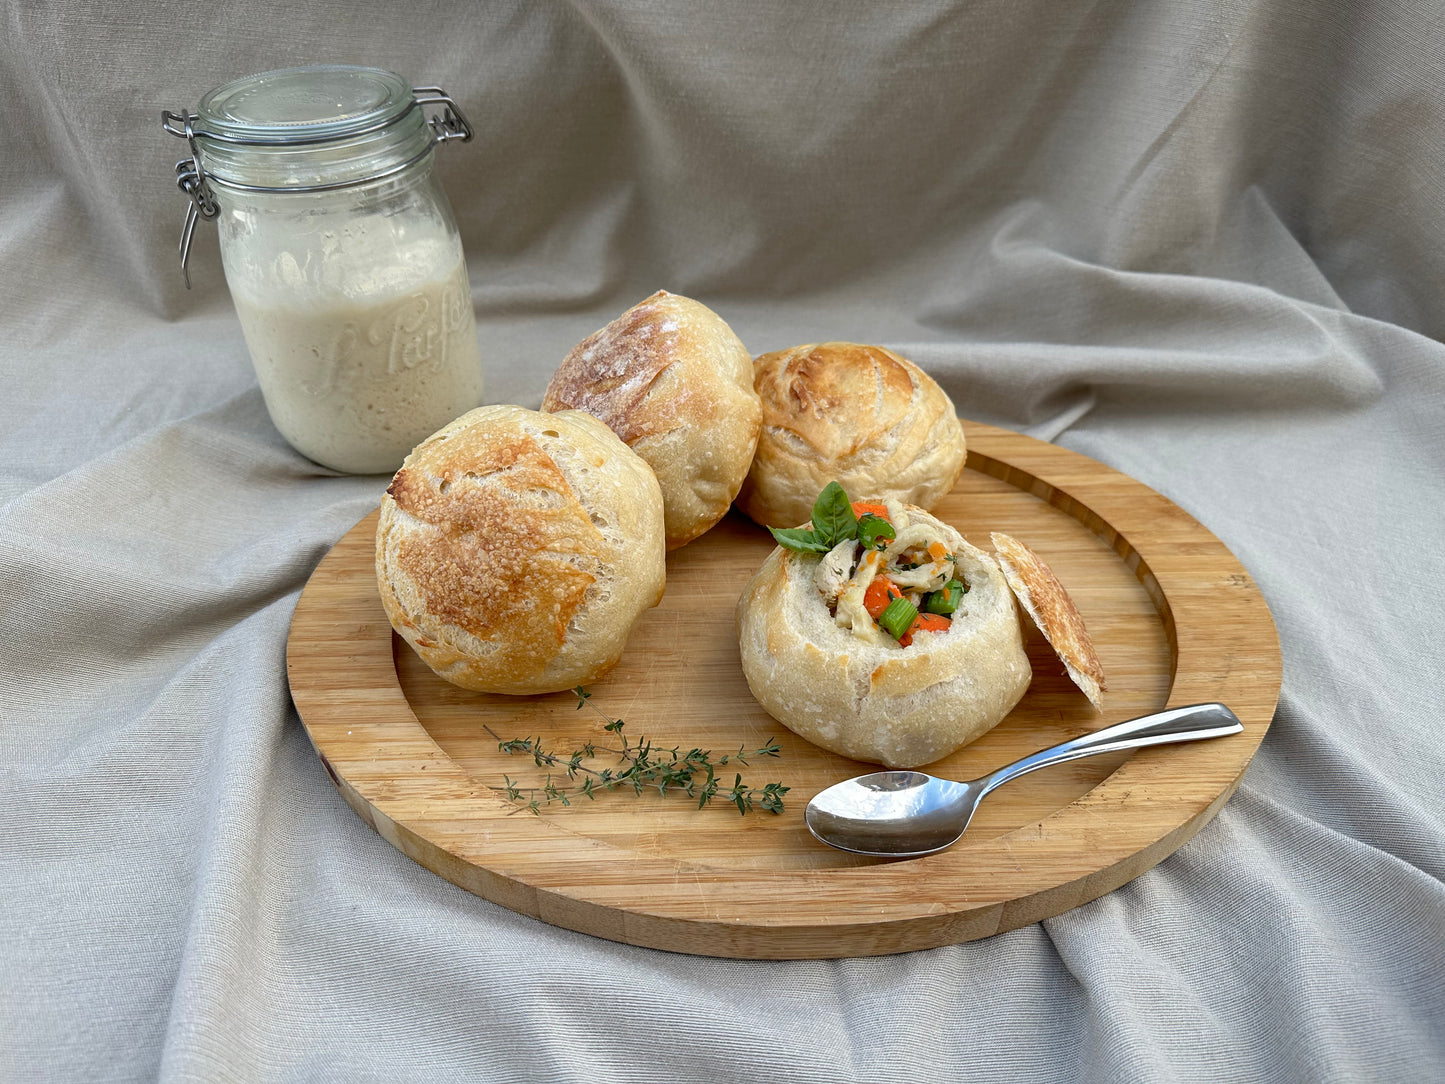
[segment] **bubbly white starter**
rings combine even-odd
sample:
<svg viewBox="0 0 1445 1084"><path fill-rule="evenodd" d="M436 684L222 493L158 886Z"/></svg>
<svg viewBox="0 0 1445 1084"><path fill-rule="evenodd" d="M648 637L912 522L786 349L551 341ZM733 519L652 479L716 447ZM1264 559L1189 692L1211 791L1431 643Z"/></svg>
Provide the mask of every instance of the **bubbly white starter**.
<svg viewBox="0 0 1445 1084"><path fill-rule="evenodd" d="M369 237L363 223L353 223L332 244L336 252L307 254L304 265L290 252L262 253L257 245L227 261L228 282L269 413L279 431L293 447L318 463L353 474L394 472L415 445L448 422L482 403L482 369L466 269L459 243L445 236L415 238L400 245L392 235Z"/></svg>

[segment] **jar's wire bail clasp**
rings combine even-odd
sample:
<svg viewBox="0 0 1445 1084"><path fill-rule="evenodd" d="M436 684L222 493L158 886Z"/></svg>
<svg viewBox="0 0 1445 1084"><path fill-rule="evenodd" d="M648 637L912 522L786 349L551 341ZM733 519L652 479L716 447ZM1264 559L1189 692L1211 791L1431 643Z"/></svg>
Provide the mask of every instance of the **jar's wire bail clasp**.
<svg viewBox="0 0 1445 1084"><path fill-rule="evenodd" d="M179 189L189 197L179 245L179 255L186 288L191 289L188 268L188 260L197 221L201 218L212 219L219 215L219 206L205 176L195 141L194 124L198 118L196 114L162 110L162 128L168 133L188 141L192 157L176 162L175 169Z"/></svg>
<svg viewBox="0 0 1445 1084"><path fill-rule="evenodd" d="M429 117L427 122L434 135L435 142L442 143L453 140L470 141L473 137L473 129L454 100L440 87L429 86L412 88L417 103L424 108L428 105L441 105L444 111L439 115Z"/></svg>

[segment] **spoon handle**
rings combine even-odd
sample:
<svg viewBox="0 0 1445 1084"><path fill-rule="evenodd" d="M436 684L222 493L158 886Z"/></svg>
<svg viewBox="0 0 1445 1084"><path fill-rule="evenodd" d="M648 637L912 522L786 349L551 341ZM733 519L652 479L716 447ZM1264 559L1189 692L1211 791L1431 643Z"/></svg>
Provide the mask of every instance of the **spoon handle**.
<svg viewBox="0 0 1445 1084"><path fill-rule="evenodd" d="M1154 745L1220 737L1242 732L1242 724L1232 711L1221 703L1205 703L1171 709L1129 720L1034 753L1001 768L980 780L983 794L1028 772L1067 761L1098 754Z"/></svg>

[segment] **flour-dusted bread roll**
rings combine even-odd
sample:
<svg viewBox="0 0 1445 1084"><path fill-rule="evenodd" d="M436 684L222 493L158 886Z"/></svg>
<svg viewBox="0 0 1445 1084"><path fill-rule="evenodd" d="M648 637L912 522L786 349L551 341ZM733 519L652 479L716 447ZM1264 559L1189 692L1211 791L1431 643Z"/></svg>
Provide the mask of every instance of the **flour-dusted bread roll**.
<svg viewBox="0 0 1445 1084"><path fill-rule="evenodd" d="M375 566L381 599L393 627L438 675L464 688L496 693L533 694L564 690L596 679L616 665L637 617L662 599L665 571L661 493L650 468L599 421L578 411L543 414L507 404L471 410L424 441L406 458L382 501L376 539Z"/></svg>
<svg viewBox="0 0 1445 1084"><path fill-rule="evenodd" d="M952 403L935 381L913 363L884 347L830 341L762 355L754 362L754 385L762 401L762 431L752 466L737 503L756 523L783 528L806 521L814 498L827 482L837 479L849 493L869 493L878 498L895 498L930 510L957 483L966 459L965 437Z"/></svg>
<svg viewBox="0 0 1445 1084"><path fill-rule="evenodd" d="M896 540L875 559L858 543L843 543L826 554L802 553L780 547L770 555L740 596L738 614L742 668L754 697L776 720L814 744L857 760L907 769L936 761L999 724L1023 696L1032 678L1013 595L996 563L950 527L918 508L891 502L887 506L898 529ZM943 632L913 632L908 646L875 625L860 608L875 580L893 573L905 591L955 578L968 585ZM917 566L894 574L893 566Z"/></svg>
<svg viewBox="0 0 1445 1084"><path fill-rule="evenodd" d="M718 314L696 301L660 290L579 343L562 362L551 379L542 404L543 411L577 408L598 417L653 468L662 489L668 549L680 547L708 530L727 512L749 470L759 433L761 411L754 388L751 355Z"/></svg>

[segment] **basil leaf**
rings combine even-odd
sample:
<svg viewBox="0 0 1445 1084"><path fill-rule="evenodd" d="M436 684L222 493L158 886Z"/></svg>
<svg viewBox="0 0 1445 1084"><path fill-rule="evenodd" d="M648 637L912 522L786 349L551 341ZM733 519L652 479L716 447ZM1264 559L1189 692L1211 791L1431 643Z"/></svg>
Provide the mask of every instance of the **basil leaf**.
<svg viewBox="0 0 1445 1084"><path fill-rule="evenodd" d="M829 549L843 541L857 537L857 520L848 497L842 486L836 481L831 481L820 493L813 506L811 517L814 530L819 539L828 542Z"/></svg>
<svg viewBox="0 0 1445 1084"><path fill-rule="evenodd" d="M888 543L896 537L896 532L891 523L887 520L870 513L865 513L858 521L857 536L864 548L886 549Z"/></svg>
<svg viewBox="0 0 1445 1084"><path fill-rule="evenodd" d="M798 552L826 553L834 547L818 537L810 528L791 528L781 529L769 527L770 532L779 545Z"/></svg>

